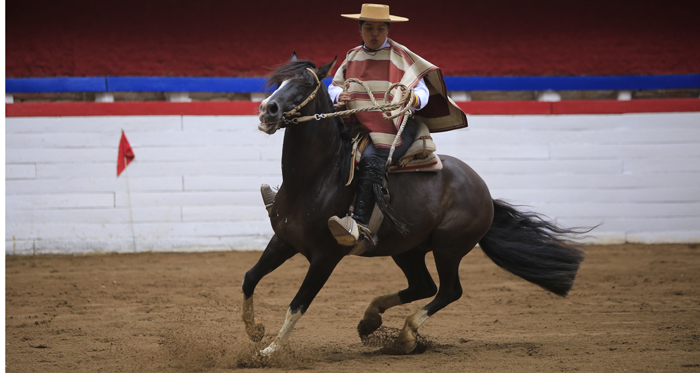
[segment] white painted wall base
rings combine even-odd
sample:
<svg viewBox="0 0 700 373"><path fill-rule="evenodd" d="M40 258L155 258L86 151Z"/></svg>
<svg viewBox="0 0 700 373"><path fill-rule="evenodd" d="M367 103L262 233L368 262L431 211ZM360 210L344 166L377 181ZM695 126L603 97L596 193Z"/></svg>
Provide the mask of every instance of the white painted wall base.
<svg viewBox="0 0 700 373"><path fill-rule="evenodd" d="M541 92L537 92L537 100L541 102L556 102L561 101L561 96L560 94L556 92L551 90Z"/></svg>
<svg viewBox="0 0 700 373"><path fill-rule="evenodd" d="M622 91L618 91L617 94L617 100L624 101L628 101L632 100L632 93L633 92L624 90Z"/></svg>
<svg viewBox="0 0 700 373"><path fill-rule="evenodd" d="M171 102L191 102L192 100L189 96L189 92L166 92L165 95L166 100L170 101Z"/></svg>
<svg viewBox="0 0 700 373"><path fill-rule="evenodd" d="M469 93L465 91L449 91L448 93L449 97L453 100L457 102L464 102L471 101L471 97Z"/></svg>
<svg viewBox="0 0 700 373"><path fill-rule="evenodd" d="M111 117L6 118L6 254L172 251L263 250L272 233L259 192L260 184L281 185L280 157L284 133L269 136L257 130L257 116L127 116ZM651 114L546 116L470 116L470 128L433 135L439 153L453 155L467 162L486 180L494 196L545 214L566 226L600 226L592 232L586 242L608 244L629 242L650 243L700 243L700 112ZM137 156L118 179L116 175L117 145L123 128Z"/></svg>
<svg viewBox="0 0 700 373"><path fill-rule="evenodd" d="M100 92L95 94L95 102L108 103L114 102L114 94L110 92Z"/></svg>

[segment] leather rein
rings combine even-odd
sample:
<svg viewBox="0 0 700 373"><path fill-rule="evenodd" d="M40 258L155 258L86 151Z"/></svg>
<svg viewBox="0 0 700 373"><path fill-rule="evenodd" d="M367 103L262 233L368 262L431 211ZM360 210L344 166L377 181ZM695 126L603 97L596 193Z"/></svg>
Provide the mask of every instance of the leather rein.
<svg viewBox="0 0 700 373"><path fill-rule="evenodd" d="M395 83L391 85L387 91L388 92L395 88L399 88L402 92L401 99L396 103L387 103L388 94L384 98L384 104L380 104L376 101L372 92L365 83L357 79L352 78L347 80L348 82L352 81L361 85L367 91L374 106L330 113L315 114L310 116L301 116L299 110L310 102L315 98L322 83L314 70L310 68L305 68L312 73L316 81L316 86L312 93L301 103L289 111L283 113L282 119L278 124L278 128L284 128L288 125L308 121L347 115L372 110L381 110L385 119L390 120L400 116L404 116L391 147L386 166L390 166L395 148L408 119L411 115L410 108L415 105L416 99L413 88L408 87L400 83ZM387 111L398 109L398 113L388 116Z"/></svg>

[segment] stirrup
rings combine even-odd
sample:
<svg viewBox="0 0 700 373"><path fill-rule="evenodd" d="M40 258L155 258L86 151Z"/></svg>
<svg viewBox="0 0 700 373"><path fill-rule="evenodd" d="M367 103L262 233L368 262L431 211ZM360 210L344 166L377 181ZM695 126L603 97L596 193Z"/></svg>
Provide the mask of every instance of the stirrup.
<svg viewBox="0 0 700 373"><path fill-rule="evenodd" d="M268 217L271 217L272 212L272 204L274 203L276 194L271 188L268 184L262 184L260 189L262 197L265 207L268 212Z"/></svg>
<svg viewBox="0 0 700 373"><path fill-rule="evenodd" d="M328 219L328 226L333 236L340 245L347 246L356 246L361 236L369 241L371 244L376 245L376 244L372 237L371 231L367 228L356 222L352 217L348 216L339 219L336 215Z"/></svg>

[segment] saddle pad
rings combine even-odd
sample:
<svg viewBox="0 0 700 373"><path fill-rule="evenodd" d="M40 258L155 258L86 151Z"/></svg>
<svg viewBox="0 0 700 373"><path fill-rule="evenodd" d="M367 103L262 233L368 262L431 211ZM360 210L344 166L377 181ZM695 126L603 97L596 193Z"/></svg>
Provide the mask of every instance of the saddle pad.
<svg viewBox="0 0 700 373"><path fill-rule="evenodd" d="M435 153L436 147L430 135L429 128L423 123L417 120L418 126L418 130L414 141L404 155L398 160L393 162L388 171L391 173L402 172L435 172L439 171L443 168L442 163L439 158ZM375 146L390 147L396 135L371 132L368 137L360 134L353 140L353 145L351 174L347 184L349 186L354 176L354 168L358 164L362 154L368 145L370 137Z"/></svg>
<svg viewBox="0 0 700 373"><path fill-rule="evenodd" d="M425 158L414 158L408 161L404 166L393 164L389 167L389 173L416 172L436 172L442 170L443 165L438 154L432 153ZM402 160L406 158L404 157Z"/></svg>

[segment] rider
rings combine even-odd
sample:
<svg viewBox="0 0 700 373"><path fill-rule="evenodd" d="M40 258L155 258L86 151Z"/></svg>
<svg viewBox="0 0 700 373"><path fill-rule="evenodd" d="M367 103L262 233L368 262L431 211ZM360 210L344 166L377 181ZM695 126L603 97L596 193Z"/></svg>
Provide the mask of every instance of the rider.
<svg viewBox="0 0 700 373"><path fill-rule="evenodd" d="M383 99L385 93L393 83L401 83L415 90L411 110L430 130L441 131L465 127L467 123L465 114L448 98L441 71L436 67L401 45L388 38L388 34L393 22L406 22L407 18L390 15L388 5L374 4L362 4L361 14L341 14L342 17L358 20L362 44L349 51L328 89L333 103L345 103L348 110L373 105L366 92L358 83L348 83L348 91L344 92L347 79L356 78L368 85L377 100ZM361 157L357 174L358 182L353 214L342 218L334 216L329 219L328 225L335 238L341 245L354 246L360 238L360 231L371 234L367 228L375 203L374 184L381 186L392 143L402 120L402 116L390 121L384 119L380 110L356 113L346 120L352 132L368 133L371 141ZM392 157L396 161L406 152L413 141L417 130L416 118L410 115Z"/></svg>

